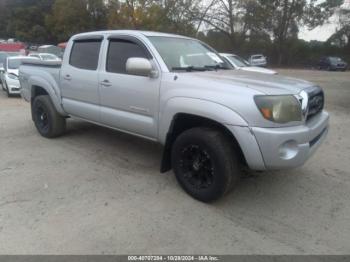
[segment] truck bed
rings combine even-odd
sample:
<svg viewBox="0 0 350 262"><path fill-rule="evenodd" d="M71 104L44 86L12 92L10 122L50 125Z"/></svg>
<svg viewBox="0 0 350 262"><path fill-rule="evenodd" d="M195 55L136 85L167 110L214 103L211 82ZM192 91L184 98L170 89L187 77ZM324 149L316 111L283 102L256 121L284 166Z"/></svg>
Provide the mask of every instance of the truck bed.
<svg viewBox="0 0 350 262"><path fill-rule="evenodd" d="M53 86L58 86L59 81L60 77L60 73L62 62L52 61L30 60L26 60L24 59L19 69L19 76L21 80L21 93L23 98L28 101L30 100L31 88L32 83L30 84L31 79L35 78L36 76L46 80Z"/></svg>

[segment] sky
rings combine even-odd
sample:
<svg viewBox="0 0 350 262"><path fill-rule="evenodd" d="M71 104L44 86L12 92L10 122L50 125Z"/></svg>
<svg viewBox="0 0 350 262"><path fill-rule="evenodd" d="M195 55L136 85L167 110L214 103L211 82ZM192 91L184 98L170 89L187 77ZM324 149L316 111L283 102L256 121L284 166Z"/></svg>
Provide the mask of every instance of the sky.
<svg viewBox="0 0 350 262"><path fill-rule="evenodd" d="M312 30L311 31L306 28L301 28L299 34L299 38L303 39L307 41L315 40L322 41L326 41L336 32L338 24L338 21L337 16L334 16L329 19L329 21L322 26L320 26ZM343 6L341 6L345 9L350 9L350 0L345 0ZM324 0L319 0L318 3L324 2Z"/></svg>
<svg viewBox="0 0 350 262"><path fill-rule="evenodd" d="M306 41L316 40L321 41L326 41L336 32L337 26L335 17L332 17L329 22L326 23L322 26L317 27L311 31L306 28L301 28L299 34L299 38L300 38Z"/></svg>

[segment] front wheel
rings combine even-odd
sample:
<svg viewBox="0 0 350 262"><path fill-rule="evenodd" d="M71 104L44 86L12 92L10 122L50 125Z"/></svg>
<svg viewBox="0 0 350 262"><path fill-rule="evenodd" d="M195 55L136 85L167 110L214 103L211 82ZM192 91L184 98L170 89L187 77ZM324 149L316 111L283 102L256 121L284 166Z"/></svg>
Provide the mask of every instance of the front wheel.
<svg viewBox="0 0 350 262"><path fill-rule="evenodd" d="M44 96L39 96L34 99L32 106L32 110L33 120L38 131L43 137L50 138L54 138L59 136L63 134L65 130L66 124L66 119L59 114L56 110L49 96L43 95Z"/></svg>
<svg viewBox="0 0 350 262"><path fill-rule="evenodd" d="M186 192L194 198L203 202L211 202L217 200L226 194L238 181L241 173L236 155L231 142L223 133L215 129L207 128L194 128L183 133L176 139L172 151L172 165L177 179L179 183Z"/></svg>
<svg viewBox="0 0 350 262"><path fill-rule="evenodd" d="M6 82L4 84L7 95L10 99L11 96L11 92L10 94L9 88Z"/></svg>

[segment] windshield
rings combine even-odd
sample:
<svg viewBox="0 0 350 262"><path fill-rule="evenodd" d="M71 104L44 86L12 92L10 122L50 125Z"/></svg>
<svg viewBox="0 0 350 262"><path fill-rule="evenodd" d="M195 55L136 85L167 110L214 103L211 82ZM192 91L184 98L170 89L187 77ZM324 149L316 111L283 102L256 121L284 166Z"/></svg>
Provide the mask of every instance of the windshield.
<svg viewBox="0 0 350 262"><path fill-rule="evenodd" d="M218 56L216 52L198 41L190 39L169 37L160 37L157 36L153 37L148 37L157 50L163 59L167 66L170 71L185 69L189 71L196 70L203 71L207 70L220 69L228 69L227 64Z"/></svg>
<svg viewBox="0 0 350 262"><path fill-rule="evenodd" d="M8 62L8 68L11 69L18 69L21 64L21 60L19 59L9 59Z"/></svg>
<svg viewBox="0 0 350 262"><path fill-rule="evenodd" d="M343 62L342 61L342 59L338 57L329 57L329 60L333 63Z"/></svg>
<svg viewBox="0 0 350 262"><path fill-rule="evenodd" d="M238 67L247 67L251 65L248 63L243 59L237 56L227 56L228 59Z"/></svg>
<svg viewBox="0 0 350 262"><path fill-rule="evenodd" d="M8 56L6 53L0 53L0 65L5 63L6 59Z"/></svg>
<svg viewBox="0 0 350 262"><path fill-rule="evenodd" d="M58 60L58 57L54 56L56 55L46 54L42 54L41 56L42 60L46 61L53 60Z"/></svg>

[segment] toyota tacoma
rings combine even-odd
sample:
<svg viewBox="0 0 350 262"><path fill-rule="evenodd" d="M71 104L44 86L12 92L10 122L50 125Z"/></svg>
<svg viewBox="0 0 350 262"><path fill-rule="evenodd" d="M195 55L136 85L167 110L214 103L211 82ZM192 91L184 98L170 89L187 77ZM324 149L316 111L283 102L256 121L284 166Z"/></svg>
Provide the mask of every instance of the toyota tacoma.
<svg viewBox="0 0 350 262"><path fill-rule="evenodd" d="M224 196L237 182L244 166L257 171L288 169L301 166L310 158L323 142L328 132L329 124L329 115L324 109L324 93L320 87L307 81L276 75L271 75L232 69L213 48L198 40L182 36L152 32L121 30L84 33L73 36L68 43L62 62L24 61L19 73L22 97L31 104L32 119L39 133L45 138L54 138L64 134L67 118L75 118L124 132L160 143L164 149L161 165L161 173L173 170L179 183L186 192L196 199L205 202L211 202Z"/></svg>

